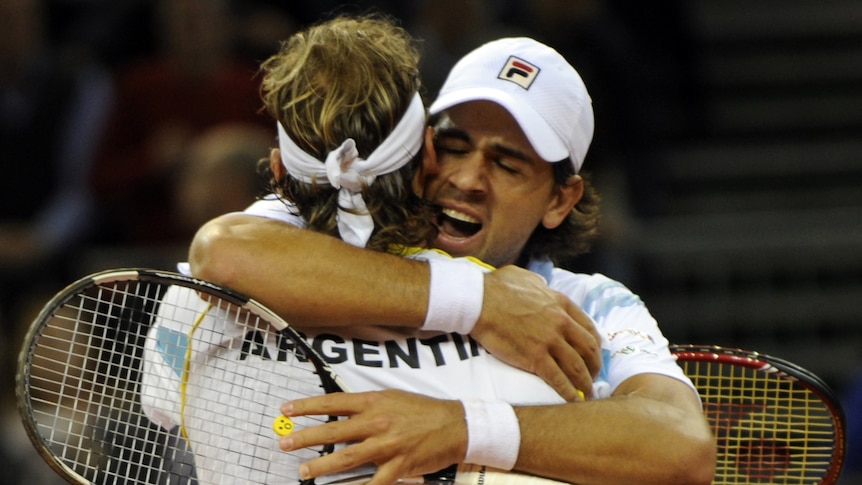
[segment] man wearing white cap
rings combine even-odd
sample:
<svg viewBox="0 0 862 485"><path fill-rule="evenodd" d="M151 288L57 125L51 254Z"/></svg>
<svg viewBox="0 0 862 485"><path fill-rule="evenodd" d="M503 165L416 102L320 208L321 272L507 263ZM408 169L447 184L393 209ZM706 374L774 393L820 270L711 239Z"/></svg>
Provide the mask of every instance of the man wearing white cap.
<svg viewBox="0 0 862 485"><path fill-rule="evenodd" d="M593 135L593 113L590 98L578 73L553 49L526 38L511 38L489 43L464 57L454 68L430 109L440 164L439 173L427 178L424 197L443 207L443 223L453 219L464 229L477 228L476 234L450 234L445 223L435 245L455 255L470 254L493 265L517 264L523 266L549 259L559 262L585 252L596 233L598 209L597 197L578 174ZM484 151L493 162L483 171L469 172L486 179L459 181L449 180L447 159L469 159L467 151ZM453 117L471 118L489 143L486 150L454 121ZM459 200L481 193L483 198L494 196L494 205L484 202L486 209L471 208L472 203ZM460 183L477 185L457 189L459 194L447 196ZM481 213L492 207L498 215ZM512 203L511 207L499 207L500 203ZM519 138L522 146L514 144L514 138ZM511 240L518 233L519 242ZM576 227L564 224L567 219ZM539 161L560 163L535 163Z"/></svg>
<svg viewBox="0 0 862 485"><path fill-rule="evenodd" d="M420 475L459 462L519 471L573 483L710 483L714 466L715 446L694 389L676 365L658 326L638 297L617 282L601 275L573 274L552 264L583 252L595 230L598 202L593 190L579 172L592 137L593 119L590 99L577 72L556 51L528 38L492 41L469 54L455 66L432 107L424 175L416 180L417 192L439 208L439 234L433 245L455 256L473 256L501 269L484 275L484 294L471 270L445 269L340 245L310 233L250 219L219 219L202 229L192 246L191 259L195 274L233 286L274 307L296 323L331 318L335 324L385 323L472 334L490 351L521 358L522 367L537 371L551 359L571 382L564 356L573 346L558 338L564 315L580 318L569 302L537 287L535 278L504 269L516 264L541 275L552 289L567 296L593 320L602 337L602 381L608 386L592 390L594 400L553 405L508 407L506 403L445 400L397 391L322 396L288 403L281 410L288 415L341 413L352 419L301 430L281 440L283 450L331 441L356 443L336 453L308 462L302 470L304 479L341 471L366 463L378 464L373 484L391 483L400 477ZM319 296L292 293L283 283L284 275L309 275L308 285L339 295L335 305L311 305ZM327 284L327 270L340 274L338 280L357 282L335 290ZM549 323L535 305L537 297L556 317ZM530 291L518 292L518 281ZM325 254L316 260L308 254Z"/></svg>

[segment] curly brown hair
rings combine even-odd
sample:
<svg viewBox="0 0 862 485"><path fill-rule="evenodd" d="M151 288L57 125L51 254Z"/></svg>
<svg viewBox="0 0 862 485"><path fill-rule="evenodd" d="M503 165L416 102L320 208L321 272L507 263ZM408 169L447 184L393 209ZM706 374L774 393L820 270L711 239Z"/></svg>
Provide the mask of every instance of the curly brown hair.
<svg viewBox="0 0 862 485"><path fill-rule="evenodd" d="M278 53L263 62L260 69L263 74L261 93L265 108L282 126L298 147L321 161L348 138L354 139L360 157L366 158L393 130L421 86L419 74L419 52L412 37L392 18L379 13L355 16L341 16L312 26L294 35L282 45ZM414 168L421 160L421 152L409 164L394 172L379 176L372 185L363 189L363 197L376 227L366 247L386 251L393 245L426 246L433 236L432 219L425 204L412 193L411 182ZM305 183L288 175L278 181L267 167L264 174L269 178L272 191L293 203L310 228L337 237L338 191L325 181Z"/></svg>
<svg viewBox="0 0 862 485"><path fill-rule="evenodd" d="M532 258L548 258L557 265L563 265L571 262L579 256L589 253L593 244L599 235L600 204L601 200L598 192L592 182L590 174L581 172L581 176L583 180L583 195L563 222L554 229L548 229L541 224L534 230L523 249L519 263L525 263ZM574 172L572 164L566 160L553 163L554 177L557 184L564 184Z"/></svg>

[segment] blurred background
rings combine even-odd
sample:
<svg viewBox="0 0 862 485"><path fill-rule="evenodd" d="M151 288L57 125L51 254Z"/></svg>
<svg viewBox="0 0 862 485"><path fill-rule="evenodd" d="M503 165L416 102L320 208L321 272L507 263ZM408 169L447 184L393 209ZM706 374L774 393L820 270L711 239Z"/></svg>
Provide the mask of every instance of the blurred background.
<svg viewBox="0 0 862 485"><path fill-rule="evenodd" d="M371 8L397 16L422 43L425 97L432 100L452 63L480 43L500 36L529 35L556 48L580 71L594 100L596 135L585 166L604 197L603 238L593 254L568 266L575 271L602 272L627 284L642 297L672 342L714 344L757 350L795 362L818 374L843 398L850 423L849 461L842 483L861 483L862 355L862 3L854 0L533 0L391 0L387 1L191 0L0 0L0 329L0 345L4 431L0 444L3 484L58 482L32 453L14 410L14 364L23 331L47 298L71 281L97 270L127 266L173 269L182 259L195 228L214 215L244 208L262 188L254 176L256 163L275 142L271 121L259 109L256 69L295 29L337 12L364 12Z"/></svg>

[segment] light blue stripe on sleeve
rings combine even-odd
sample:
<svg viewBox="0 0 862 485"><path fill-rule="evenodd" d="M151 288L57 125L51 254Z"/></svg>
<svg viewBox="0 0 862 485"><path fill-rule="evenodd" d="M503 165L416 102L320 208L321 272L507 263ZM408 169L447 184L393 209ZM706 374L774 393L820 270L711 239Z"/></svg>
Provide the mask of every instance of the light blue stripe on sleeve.
<svg viewBox="0 0 862 485"><path fill-rule="evenodd" d="M586 295L583 305L584 310L589 312L593 318L597 320L607 316L613 308L621 308L643 305L642 300L635 294L627 290L620 294L614 295L610 297L602 295L608 290L619 288L625 289L625 287L619 283L614 281L610 281L594 288Z"/></svg>
<svg viewBox="0 0 862 485"><path fill-rule="evenodd" d="M158 327L157 334L156 349L161 355L164 361L171 367L178 377L182 377L183 373L186 354L188 347L188 339L186 335L180 332L162 327Z"/></svg>

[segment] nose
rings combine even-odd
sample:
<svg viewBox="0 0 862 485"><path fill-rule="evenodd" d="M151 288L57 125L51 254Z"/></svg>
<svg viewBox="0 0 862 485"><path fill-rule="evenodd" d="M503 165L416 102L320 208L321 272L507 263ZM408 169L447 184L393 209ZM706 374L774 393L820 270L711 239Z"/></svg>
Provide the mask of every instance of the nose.
<svg viewBox="0 0 862 485"><path fill-rule="evenodd" d="M488 177L486 160L481 151L477 150L459 160L457 164L452 164L452 171L447 178L448 183L464 193L482 194L487 192L488 188Z"/></svg>

